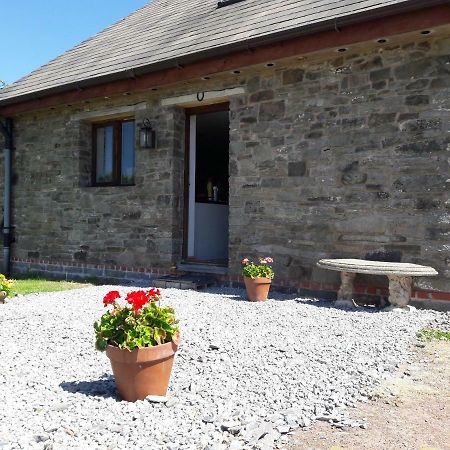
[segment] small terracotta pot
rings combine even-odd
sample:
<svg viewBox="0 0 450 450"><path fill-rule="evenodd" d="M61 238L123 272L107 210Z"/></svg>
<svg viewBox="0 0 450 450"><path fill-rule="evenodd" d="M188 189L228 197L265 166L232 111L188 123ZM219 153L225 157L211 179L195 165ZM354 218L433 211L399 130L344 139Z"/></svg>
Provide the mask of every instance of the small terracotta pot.
<svg viewBox="0 0 450 450"><path fill-rule="evenodd" d="M121 349L117 347L107 345L106 354L110 360L118 391L122 399L131 402L145 399L148 395L161 396L166 396L175 354L178 349L179 341L179 336L175 339L168 343L152 347L138 348L131 352L127 349Z"/></svg>
<svg viewBox="0 0 450 450"><path fill-rule="evenodd" d="M4 291L0 291L0 304L6 303L5 302L5 300L7 296L7 292Z"/></svg>
<svg viewBox="0 0 450 450"><path fill-rule="evenodd" d="M244 277L245 287L246 285L247 296L248 300L253 301L263 301L267 300L270 287L271 283L271 278L257 278L253 279L249 277Z"/></svg>

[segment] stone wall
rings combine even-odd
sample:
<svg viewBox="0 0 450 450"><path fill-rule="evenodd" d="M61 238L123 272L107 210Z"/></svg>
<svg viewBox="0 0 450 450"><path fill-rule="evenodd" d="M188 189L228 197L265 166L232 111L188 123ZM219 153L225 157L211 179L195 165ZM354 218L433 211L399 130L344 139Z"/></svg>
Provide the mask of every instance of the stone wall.
<svg viewBox="0 0 450 450"><path fill-rule="evenodd" d="M169 268L181 258L183 202L184 112L182 108L160 106L161 98L223 87L244 86L247 94L230 97L230 273L234 275L240 272L239 262L243 256L273 255L278 279L336 283L338 274L315 269L316 260L325 257L375 258L431 265L439 271L440 277L419 282L423 288L450 291L450 206L448 193L450 186L450 44L448 39L424 38L419 41L385 45L382 50L359 49L281 63L271 68L247 68L238 75L227 74L146 93L94 101L15 117L16 147L14 162L14 222L17 228L13 254L20 260L45 260L118 266ZM158 134L158 144L155 150L137 149L136 187L90 187L91 123L74 119L81 111L113 108L145 101L148 107L136 111L136 123L149 116ZM359 281L383 285L383 278Z"/></svg>
<svg viewBox="0 0 450 450"><path fill-rule="evenodd" d="M91 122L72 118L78 113L75 108L46 112L16 118L16 149L14 153L14 223L16 227L14 256L20 259L85 262L96 264L166 267L171 265L179 253L181 234L179 221L182 193L180 171L183 166L182 146L184 129L184 113L173 109L152 108L148 111L138 111L135 116L136 122L142 122L142 115L148 116L158 131L158 148L154 150L138 150L136 154L136 185L128 187L91 187Z"/></svg>
<svg viewBox="0 0 450 450"><path fill-rule="evenodd" d="M450 176L450 51L449 41L410 43L369 54L354 54L309 67L307 65L278 72L273 76L257 76L247 81L248 96L232 102L231 170L231 264L237 272L240 256L256 254L275 255L277 273L288 279L308 279L313 281L336 280L337 275L314 269L316 261L323 257L345 257L368 258L426 264L435 267L441 275L439 279L423 281L423 287L450 290L450 204L449 200Z"/></svg>

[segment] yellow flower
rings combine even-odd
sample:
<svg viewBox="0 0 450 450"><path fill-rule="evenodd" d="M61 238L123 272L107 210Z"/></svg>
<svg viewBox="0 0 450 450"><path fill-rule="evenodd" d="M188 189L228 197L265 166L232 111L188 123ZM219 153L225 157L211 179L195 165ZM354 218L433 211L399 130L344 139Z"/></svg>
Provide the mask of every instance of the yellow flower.
<svg viewBox="0 0 450 450"><path fill-rule="evenodd" d="M0 291L6 291L9 297L12 293L12 287L14 283L13 280L9 280L2 274L0 274Z"/></svg>

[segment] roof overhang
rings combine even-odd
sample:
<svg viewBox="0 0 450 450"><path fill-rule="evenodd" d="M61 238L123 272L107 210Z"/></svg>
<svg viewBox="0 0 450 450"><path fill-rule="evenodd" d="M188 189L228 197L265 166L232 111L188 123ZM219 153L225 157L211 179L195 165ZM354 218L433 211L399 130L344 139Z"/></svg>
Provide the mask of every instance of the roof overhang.
<svg viewBox="0 0 450 450"><path fill-rule="evenodd" d="M376 39L450 24L450 6L448 1L440 0L413 0L405 4L399 4L345 17L341 19L323 22L297 30L270 35L264 38L245 41L235 45L221 47L152 65L87 80L25 95L6 99L0 101L0 112L3 116L99 97L109 96L129 92L142 91L152 87L165 85L211 74L289 57Z"/></svg>

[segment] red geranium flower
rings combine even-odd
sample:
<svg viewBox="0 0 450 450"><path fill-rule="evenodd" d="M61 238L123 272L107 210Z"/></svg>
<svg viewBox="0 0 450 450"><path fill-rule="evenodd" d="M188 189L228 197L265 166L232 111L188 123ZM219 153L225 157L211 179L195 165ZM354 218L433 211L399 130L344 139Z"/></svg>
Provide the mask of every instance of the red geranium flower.
<svg viewBox="0 0 450 450"><path fill-rule="evenodd" d="M148 292L148 296L150 301L154 301L159 300L154 297L159 297L161 294L160 290L155 288L151 288Z"/></svg>
<svg viewBox="0 0 450 450"><path fill-rule="evenodd" d="M142 290L138 291L136 291L128 293L126 299L129 304L131 304L135 312L139 312L143 307L147 302L148 304L149 299L146 292Z"/></svg>
<svg viewBox="0 0 450 450"><path fill-rule="evenodd" d="M117 291L111 291L107 293L104 298L103 301L104 306L106 306L110 304L113 304L116 299L119 298L120 298L120 293Z"/></svg>

